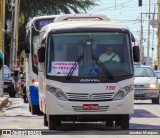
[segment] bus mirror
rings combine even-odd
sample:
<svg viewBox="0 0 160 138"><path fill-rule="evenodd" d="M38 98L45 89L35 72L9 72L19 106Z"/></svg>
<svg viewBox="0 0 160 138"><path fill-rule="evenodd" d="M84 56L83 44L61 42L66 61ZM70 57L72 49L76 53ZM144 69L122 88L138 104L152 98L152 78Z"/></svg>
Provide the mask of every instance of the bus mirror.
<svg viewBox="0 0 160 138"><path fill-rule="evenodd" d="M45 47L40 47L38 50L38 62L45 62Z"/></svg>
<svg viewBox="0 0 160 138"><path fill-rule="evenodd" d="M139 62L140 60L140 51L139 46L133 46L133 56L134 62Z"/></svg>
<svg viewBox="0 0 160 138"><path fill-rule="evenodd" d="M4 62L4 56L1 50L0 53L0 71L2 69Z"/></svg>
<svg viewBox="0 0 160 138"><path fill-rule="evenodd" d="M25 53L30 53L30 43L29 42L25 42Z"/></svg>

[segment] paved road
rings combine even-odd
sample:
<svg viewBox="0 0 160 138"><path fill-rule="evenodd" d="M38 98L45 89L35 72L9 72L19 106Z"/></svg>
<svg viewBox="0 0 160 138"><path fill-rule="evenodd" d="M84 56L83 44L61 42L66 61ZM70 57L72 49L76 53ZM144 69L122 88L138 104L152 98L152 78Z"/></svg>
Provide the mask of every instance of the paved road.
<svg viewBox="0 0 160 138"><path fill-rule="evenodd" d="M159 135L155 135L157 136L155 137L160 137L160 110L160 105L151 104L150 100L145 101L141 101L139 100L135 101L135 111L130 121L130 127L129 131L125 131L120 129L120 127L106 127L104 123L103 122L89 123L76 123L74 124L69 122L65 123L63 123L61 127L56 131L48 131L47 127L43 126L43 118L42 116L32 115L28 110L28 104L24 103L22 99L20 98L9 98L10 103L7 108L3 108L3 109L0 113L0 129L41 129L45 130L45 133L59 136L74 135L81 137L83 137L83 135L91 136L92 135L99 135L99 137L108 136L109 134L111 138L114 137L120 137L125 134L132 133L141 133L143 129L144 130L149 130L146 132L154 133L154 134L158 133ZM135 137L135 135L129 135L129 138L131 137ZM144 137L148 137L148 134L147 136ZM122 137L125 138L125 136Z"/></svg>

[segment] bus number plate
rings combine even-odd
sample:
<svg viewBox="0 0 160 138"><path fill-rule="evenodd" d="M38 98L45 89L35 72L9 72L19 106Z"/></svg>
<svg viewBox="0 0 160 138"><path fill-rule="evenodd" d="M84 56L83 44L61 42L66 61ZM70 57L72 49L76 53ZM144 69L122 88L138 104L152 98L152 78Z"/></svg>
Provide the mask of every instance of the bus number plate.
<svg viewBox="0 0 160 138"><path fill-rule="evenodd" d="M83 104L83 110L98 110L99 109L99 105L97 104Z"/></svg>

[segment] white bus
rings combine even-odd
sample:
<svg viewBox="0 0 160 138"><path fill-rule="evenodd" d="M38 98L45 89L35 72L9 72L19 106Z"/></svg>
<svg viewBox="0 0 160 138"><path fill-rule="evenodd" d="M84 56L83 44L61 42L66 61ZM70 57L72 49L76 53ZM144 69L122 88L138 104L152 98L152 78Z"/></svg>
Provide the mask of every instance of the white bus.
<svg viewBox="0 0 160 138"><path fill-rule="evenodd" d="M81 19L79 15L65 15L62 17L56 17L54 24L50 24L42 28L40 34L40 39L41 45L38 51L38 67L40 106L41 111L44 113L44 125L47 126L51 130L55 130L59 125L60 127L62 121L88 121L86 122L95 121L105 121L107 125L111 126L113 124L121 126L122 129L129 129L129 124L130 114L132 114L134 110L134 74L133 61L139 62L139 46L132 46L132 39L134 42L133 36L127 27L101 18L91 18L95 15L83 15ZM99 59L100 55L105 52L106 47L110 46L114 52L119 58L118 62L110 59L109 61L103 62Z"/></svg>
<svg viewBox="0 0 160 138"><path fill-rule="evenodd" d="M25 62L26 80L26 87L27 95L29 103L29 110L30 110L32 114L38 114L40 113L39 104L39 100L37 84L38 80L38 67L37 52L39 44L39 33L41 28L46 25L50 23L53 23L56 16L57 15L54 15L50 16L43 16L35 17L28 22L26 28L26 58Z"/></svg>

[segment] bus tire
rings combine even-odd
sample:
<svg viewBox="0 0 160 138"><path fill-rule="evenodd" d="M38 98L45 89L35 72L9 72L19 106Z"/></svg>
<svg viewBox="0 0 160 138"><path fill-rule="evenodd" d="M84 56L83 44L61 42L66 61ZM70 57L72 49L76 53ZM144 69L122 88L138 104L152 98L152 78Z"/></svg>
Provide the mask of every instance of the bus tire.
<svg viewBox="0 0 160 138"><path fill-rule="evenodd" d="M130 120L129 115L123 115L120 117L120 121L121 129L129 129L129 118Z"/></svg>
<svg viewBox="0 0 160 138"><path fill-rule="evenodd" d="M40 114L40 110L39 105L31 105L31 113L34 115L39 115Z"/></svg>
<svg viewBox="0 0 160 138"><path fill-rule="evenodd" d="M48 118L48 129L51 130L56 130L58 126L58 116L54 115L49 115Z"/></svg>
<svg viewBox="0 0 160 138"><path fill-rule="evenodd" d="M48 124L47 117L45 113L43 113L44 121L44 126L48 126Z"/></svg>

